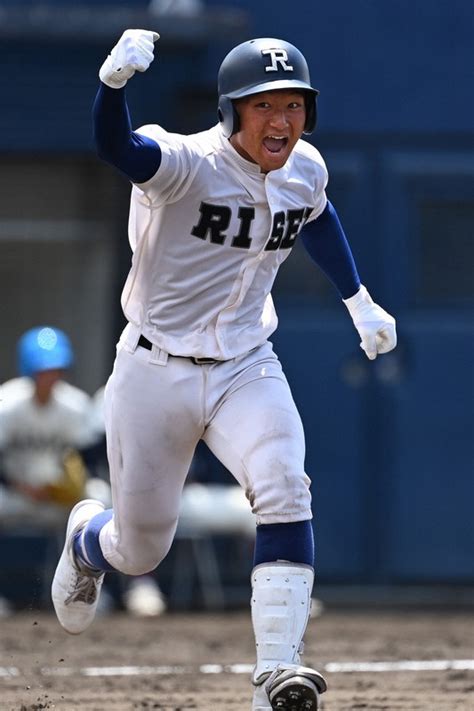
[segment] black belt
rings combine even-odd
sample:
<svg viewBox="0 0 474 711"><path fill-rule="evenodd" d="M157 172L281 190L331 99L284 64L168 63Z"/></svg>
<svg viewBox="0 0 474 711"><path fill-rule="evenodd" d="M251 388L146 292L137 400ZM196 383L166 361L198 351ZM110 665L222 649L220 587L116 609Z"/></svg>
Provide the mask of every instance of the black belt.
<svg viewBox="0 0 474 711"><path fill-rule="evenodd" d="M192 361L195 365L211 364L221 362L223 362L212 358L200 357L175 356L172 354L168 354L172 357L186 358ZM145 337L141 334L137 345L152 351L153 344Z"/></svg>

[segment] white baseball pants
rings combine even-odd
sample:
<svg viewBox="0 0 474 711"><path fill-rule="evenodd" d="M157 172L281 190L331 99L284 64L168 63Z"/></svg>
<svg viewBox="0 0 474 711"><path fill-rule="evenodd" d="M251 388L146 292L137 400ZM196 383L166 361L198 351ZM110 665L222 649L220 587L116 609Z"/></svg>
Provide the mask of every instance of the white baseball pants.
<svg viewBox="0 0 474 711"><path fill-rule="evenodd" d="M245 490L258 524L301 521L311 519L310 481L304 471L305 444L302 424L280 363L268 342L244 356L228 361L198 366L187 358L169 356L155 347L150 351L139 346L133 351L120 345L112 374L105 389L105 415L114 516L100 533L101 548L106 559L117 569L127 574L138 575L153 570L166 555L172 543L177 526L181 494L197 443L201 438Z"/></svg>

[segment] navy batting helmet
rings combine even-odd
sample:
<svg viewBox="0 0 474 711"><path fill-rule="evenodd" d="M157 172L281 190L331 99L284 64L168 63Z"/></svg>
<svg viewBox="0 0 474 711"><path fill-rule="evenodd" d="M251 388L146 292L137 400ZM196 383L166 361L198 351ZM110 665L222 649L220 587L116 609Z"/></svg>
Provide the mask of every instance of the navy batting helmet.
<svg viewBox="0 0 474 711"><path fill-rule="evenodd" d="M234 105L233 100L261 92L282 89L295 89L304 91L306 109L306 120L304 132L309 134L314 130L316 123L316 97L319 92L311 86L308 65L302 53L294 46L286 41L272 38L260 38L247 41L233 48L224 59L218 72L218 117L226 138L239 131L239 117Z"/></svg>
<svg viewBox="0 0 474 711"><path fill-rule="evenodd" d="M69 339L63 331L49 326L44 326L31 329L22 335L18 343L17 351L18 355L18 369L21 375L32 377L36 373L47 370L69 368L73 362L73 351Z"/></svg>

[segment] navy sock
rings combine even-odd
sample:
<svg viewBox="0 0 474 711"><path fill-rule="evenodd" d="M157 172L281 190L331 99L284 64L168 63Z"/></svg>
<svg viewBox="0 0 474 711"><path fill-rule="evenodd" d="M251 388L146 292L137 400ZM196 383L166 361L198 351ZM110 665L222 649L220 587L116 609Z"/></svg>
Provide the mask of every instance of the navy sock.
<svg viewBox="0 0 474 711"><path fill-rule="evenodd" d="M254 560L254 566L264 563L273 562L280 560L314 566L314 538L311 520L297 522L273 524L265 524L257 526Z"/></svg>
<svg viewBox="0 0 474 711"><path fill-rule="evenodd" d="M104 557L100 548L99 537L100 532L103 527L113 517L113 509L108 509L94 516L86 525L84 529L75 536L73 545L74 553L78 560L84 563L95 570L110 571L116 570Z"/></svg>

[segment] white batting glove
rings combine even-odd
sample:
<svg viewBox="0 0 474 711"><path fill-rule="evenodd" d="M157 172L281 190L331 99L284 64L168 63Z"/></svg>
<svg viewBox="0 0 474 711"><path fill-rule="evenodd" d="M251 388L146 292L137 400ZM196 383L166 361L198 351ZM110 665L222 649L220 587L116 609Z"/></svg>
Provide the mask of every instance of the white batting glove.
<svg viewBox="0 0 474 711"><path fill-rule="evenodd" d="M360 346L370 360L374 360L378 354L384 354L395 348L397 341L395 319L382 308L373 302L365 286L361 285L359 291L350 298L343 300L351 316L355 326L361 338Z"/></svg>
<svg viewBox="0 0 474 711"><path fill-rule="evenodd" d="M99 73L100 80L111 88L118 89L124 87L128 80L138 71L143 72L147 70L154 58L154 43L160 38L159 34L153 31L131 29L124 32L101 67Z"/></svg>

